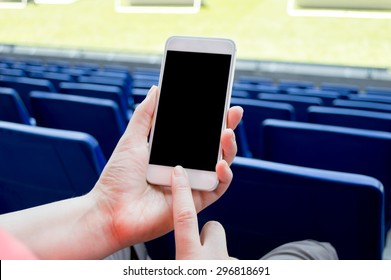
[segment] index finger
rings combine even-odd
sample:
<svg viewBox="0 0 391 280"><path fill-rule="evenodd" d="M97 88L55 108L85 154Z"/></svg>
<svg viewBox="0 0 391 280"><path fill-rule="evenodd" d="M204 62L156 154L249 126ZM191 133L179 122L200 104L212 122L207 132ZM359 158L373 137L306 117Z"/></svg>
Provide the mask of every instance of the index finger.
<svg viewBox="0 0 391 280"><path fill-rule="evenodd" d="M174 220L174 231L176 247L176 256L186 256L196 248L201 246L199 234L197 215L190 186L189 185L189 181L185 171L181 166L175 166L172 177L173 212Z"/></svg>

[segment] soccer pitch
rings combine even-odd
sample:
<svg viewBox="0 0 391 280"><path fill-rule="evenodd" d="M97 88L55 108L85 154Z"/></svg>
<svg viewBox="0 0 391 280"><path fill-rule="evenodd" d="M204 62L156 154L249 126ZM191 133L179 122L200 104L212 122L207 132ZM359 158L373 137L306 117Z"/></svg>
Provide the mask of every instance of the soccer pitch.
<svg viewBox="0 0 391 280"><path fill-rule="evenodd" d="M23 10L0 10L0 44L13 44L27 46L41 46L59 48L68 48L88 50L111 51L150 54L161 54L167 37L174 35L185 35L227 37L236 41L238 49L238 58L264 60L345 65L391 68L391 19L370 19L299 17L292 17L287 14L287 0L206 0L199 13L194 14L118 14L114 8L114 0L80 0L73 4L67 5L40 5L30 4Z"/></svg>

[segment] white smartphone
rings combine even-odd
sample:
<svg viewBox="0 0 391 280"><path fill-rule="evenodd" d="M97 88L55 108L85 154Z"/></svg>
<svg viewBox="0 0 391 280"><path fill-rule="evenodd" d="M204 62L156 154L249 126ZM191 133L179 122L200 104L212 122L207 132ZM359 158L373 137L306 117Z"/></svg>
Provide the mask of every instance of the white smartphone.
<svg viewBox="0 0 391 280"><path fill-rule="evenodd" d="M222 152L220 143L222 131L226 128L227 111L229 106L232 87L236 56L236 47L234 42L228 39L174 36L167 40L165 48L160 76L158 100L149 142L150 155L147 173L147 179L149 183L167 186L171 186L171 174L174 167L180 165L186 169L190 182L190 186L194 189L210 191L216 188L219 183L215 169L218 160L222 158Z"/></svg>

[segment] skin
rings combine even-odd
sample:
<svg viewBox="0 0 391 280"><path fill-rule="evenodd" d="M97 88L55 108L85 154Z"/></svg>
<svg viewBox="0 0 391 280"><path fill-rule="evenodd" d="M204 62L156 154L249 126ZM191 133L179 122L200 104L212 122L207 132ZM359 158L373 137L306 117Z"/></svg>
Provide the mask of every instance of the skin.
<svg viewBox="0 0 391 280"><path fill-rule="evenodd" d="M86 195L7 214L0 215L0 226L20 240L40 259L101 259L123 248L159 237L175 228L177 243L177 259L227 258L224 231L221 225L216 222L207 223L199 236L196 226L197 213L218 199L228 188L233 176L229 166L235 157L237 149L233 131L241 120L243 110L239 107L230 108L227 120L227 129L222 133L221 142L224 158L216 164L216 170L219 181L218 187L213 192L191 191L186 173L182 167L173 168L172 187L149 185L146 180L146 172L148 164L148 136L157 102L157 87L152 87L144 101L136 109L123 135L93 189ZM216 242L213 238L222 239L216 253L209 245L215 246ZM185 237L189 232L189 238Z"/></svg>
<svg viewBox="0 0 391 280"><path fill-rule="evenodd" d="M221 224L215 221L210 221L204 225L200 235L199 234L197 215L197 211L193 202L193 198L186 171L180 166L176 166L173 171L172 178L173 206L176 252L176 259L229 259L226 242L226 238L224 229Z"/></svg>

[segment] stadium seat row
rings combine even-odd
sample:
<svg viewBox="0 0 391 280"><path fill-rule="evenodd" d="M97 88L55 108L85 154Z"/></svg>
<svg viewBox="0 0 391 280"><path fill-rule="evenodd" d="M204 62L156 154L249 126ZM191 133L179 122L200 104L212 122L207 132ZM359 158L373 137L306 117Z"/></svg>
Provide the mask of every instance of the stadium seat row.
<svg viewBox="0 0 391 280"><path fill-rule="evenodd" d="M231 104L243 106L245 111L242 123L238 126L237 137L240 154L254 159L238 157L233 164L234 179L227 193L217 202L202 212L199 217L200 223L213 219L223 223L227 233L229 251L233 256L244 259L260 258L263 254L282 243L308 238L331 242L336 248L341 259L381 259L384 246L385 229L389 227L391 218L391 178L388 171L391 167L391 151L390 114L338 107L338 102L361 102L350 97L362 97L347 86L342 94L333 88L321 90L306 82L280 81L279 86L258 77L253 77L254 81L247 83L252 86L262 87L265 91L253 93L257 100L248 97L249 92L242 88L240 98L232 98ZM49 78L48 83L37 82L37 86L47 85L46 89L26 86L19 89L11 86L10 77L42 81L45 76L39 76L39 63L0 62L0 69L28 72L29 77L19 77L0 72L0 89L0 118L10 118L0 124L0 186L2 190L0 211L3 213L86 193L94 184L124 129L132 111L127 99L131 94L135 104L141 102L151 84L156 84L159 76L158 70L151 74L148 69L139 69L130 75L131 85L127 94L121 85L107 85L103 79L100 86L116 88L117 99L111 99L102 93L93 95L90 87L82 93L85 85L89 87L99 83L80 79L95 77L76 74L77 70L96 73L100 70L92 65L76 68L46 64L44 68L53 67L75 73L59 73L71 76L71 80L54 83ZM172 234L147 243L152 258L173 258L174 250ZM300 107L292 101L291 97L305 97L312 92L312 103ZM382 100L382 105L388 106L386 94L373 96ZM16 104L15 110L7 111L2 108L10 108L12 102ZM273 92L273 88L284 89L284 94ZM31 115L37 126L31 126ZM378 105L381 101L368 99ZM113 136L105 143L107 135ZM48 170L53 173L45 177Z"/></svg>

